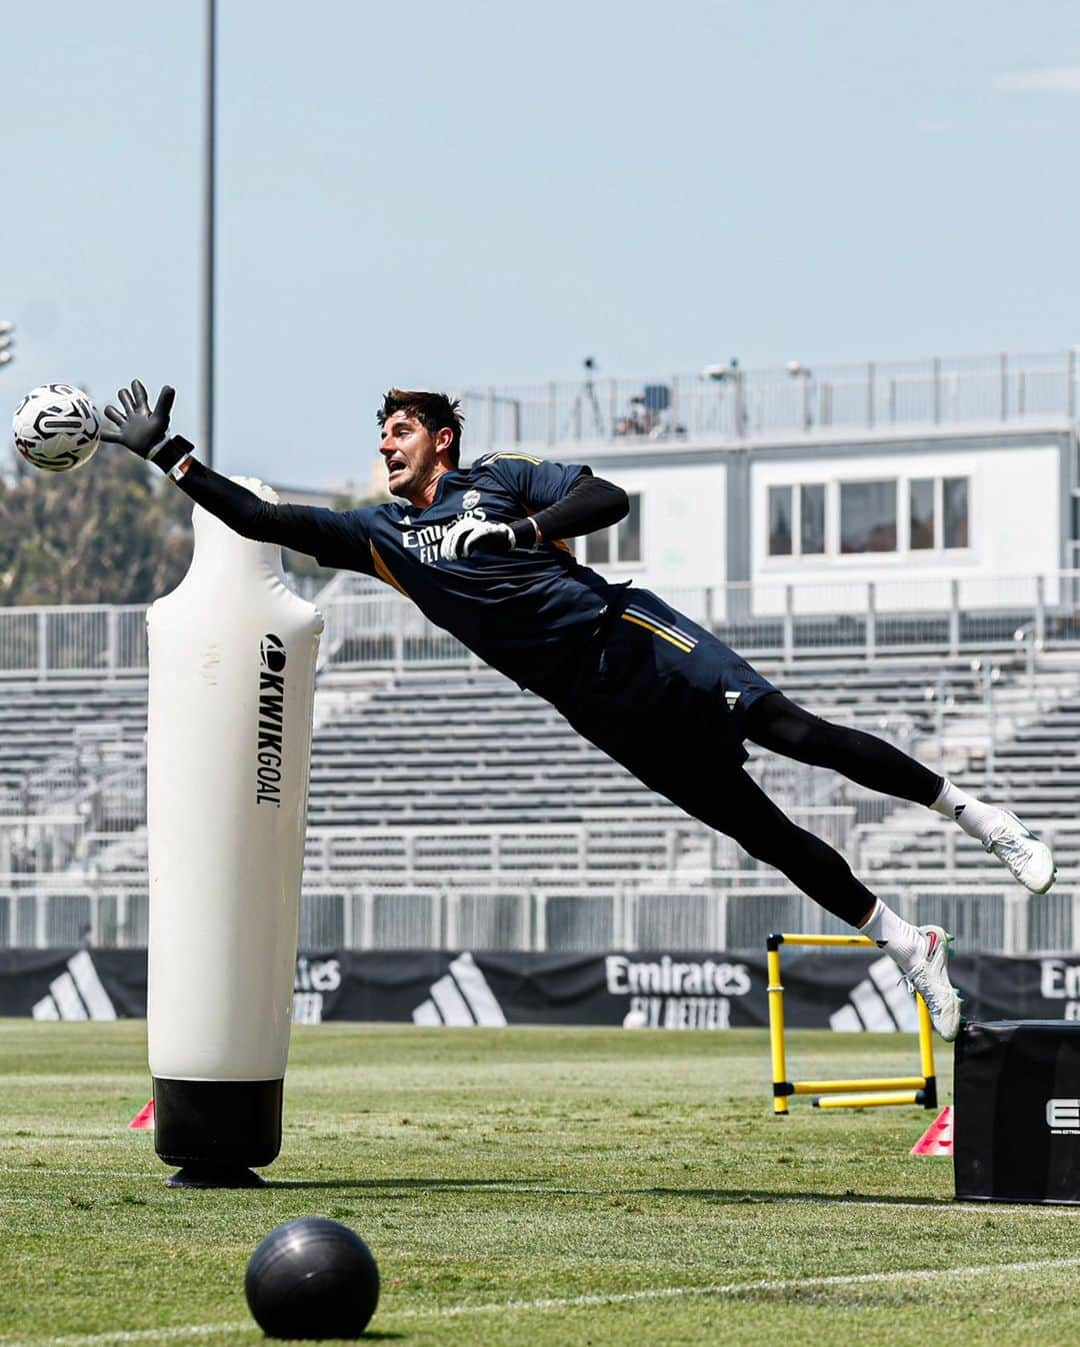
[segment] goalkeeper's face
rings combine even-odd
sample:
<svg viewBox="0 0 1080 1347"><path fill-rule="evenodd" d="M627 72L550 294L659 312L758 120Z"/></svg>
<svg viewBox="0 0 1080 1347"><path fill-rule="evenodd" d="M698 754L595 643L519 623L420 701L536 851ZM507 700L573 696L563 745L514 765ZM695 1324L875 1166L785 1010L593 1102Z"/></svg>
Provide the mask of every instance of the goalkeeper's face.
<svg viewBox="0 0 1080 1347"><path fill-rule="evenodd" d="M450 431L440 431L434 437L419 420L405 412L396 412L383 424L379 451L387 466L389 491L393 495L421 508L431 503L438 480L450 467L447 452Z"/></svg>

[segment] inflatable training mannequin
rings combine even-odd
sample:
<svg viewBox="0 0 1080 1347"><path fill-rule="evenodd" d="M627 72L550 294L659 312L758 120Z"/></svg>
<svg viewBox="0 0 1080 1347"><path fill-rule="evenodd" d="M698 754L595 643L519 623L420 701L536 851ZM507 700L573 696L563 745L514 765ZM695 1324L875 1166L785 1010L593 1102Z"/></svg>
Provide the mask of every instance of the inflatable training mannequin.
<svg viewBox="0 0 1080 1347"><path fill-rule="evenodd" d="M170 1186L256 1186L262 1182L250 1168L270 1164L280 1151L283 1087L289 1041L306 819L316 657L323 619L314 607L286 586L279 547L241 538L200 507L194 507L194 559L180 586L149 608L148 831L150 897L148 991L149 1062L154 1085L156 1150L163 1162L181 1167ZM278 499L263 483L238 478L268 501Z"/></svg>

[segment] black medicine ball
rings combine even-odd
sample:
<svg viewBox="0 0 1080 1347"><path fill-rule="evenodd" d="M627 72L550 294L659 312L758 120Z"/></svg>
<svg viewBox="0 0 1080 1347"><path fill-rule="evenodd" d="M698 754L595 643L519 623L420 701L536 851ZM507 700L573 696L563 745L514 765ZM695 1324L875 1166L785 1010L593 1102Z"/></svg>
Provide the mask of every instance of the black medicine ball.
<svg viewBox="0 0 1080 1347"><path fill-rule="evenodd" d="M268 1336L278 1338L315 1339L360 1337L375 1311L379 1296L379 1273L373 1255L358 1234L338 1223L324 1218L300 1218L276 1227L257 1245L249 1261L245 1278L245 1293L252 1315Z"/></svg>

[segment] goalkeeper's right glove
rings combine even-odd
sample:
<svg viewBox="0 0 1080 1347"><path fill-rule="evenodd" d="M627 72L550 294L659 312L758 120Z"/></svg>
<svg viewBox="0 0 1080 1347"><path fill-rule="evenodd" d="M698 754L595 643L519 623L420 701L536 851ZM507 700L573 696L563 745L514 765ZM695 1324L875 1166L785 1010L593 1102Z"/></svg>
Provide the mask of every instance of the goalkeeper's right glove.
<svg viewBox="0 0 1080 1347"><path fill-rule="evenodd" d="M102 425L101 438L105 442L119 444L146 461L152 462L167 474L191 451L192 446L180 437L169 437L169 419L176 392L171 386L163 386L153 410L150 409L146 389L140 380L134 379L129 390L122 387L117 394L123 410L107 404L103 413L113 425Z"/></svg>
<svg viewBox="0 0 1080 1347"><path fill-rule="evenodd" d="M535 550L539 540L538 531L530 517L511 524L498 523L467 516L458 520L446 530L440 545L440 555L443 560L458 560L482 553L498 555L507 554L516 549Z"/></svg>

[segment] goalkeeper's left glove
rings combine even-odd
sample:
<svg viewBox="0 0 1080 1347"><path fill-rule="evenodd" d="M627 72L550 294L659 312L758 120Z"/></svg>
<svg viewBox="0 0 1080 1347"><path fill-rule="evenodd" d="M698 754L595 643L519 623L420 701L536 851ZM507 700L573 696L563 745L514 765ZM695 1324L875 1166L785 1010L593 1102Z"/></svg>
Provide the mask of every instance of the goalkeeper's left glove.
<svg viewBox="0 0 1080 1347"><path fill-rule="evenodd" d="M123 410L111 405L105 406L104 415L114 424L101 426L101 439L106 442L121 444L142 459L164 466L163 459L173 457L168 451L170 414L175 397L175 390L167 385L163 387L152 411L149 405L146 389L139 379L134 379L129 390L122 387L117 394Z"/></svg>
<svg viewBox="0 0 1080 1347"><path fill-rule="evenodd" d="M540 541L538 531L531 517L511 524L490 522L472 517L463 517L449 527L443 536L439 553L442 560L458 560L483 553L503 556L515 550L535 550Z"/></svg>

